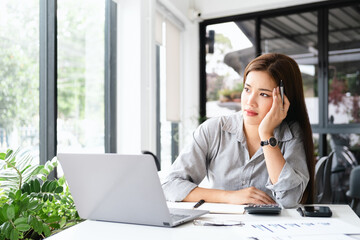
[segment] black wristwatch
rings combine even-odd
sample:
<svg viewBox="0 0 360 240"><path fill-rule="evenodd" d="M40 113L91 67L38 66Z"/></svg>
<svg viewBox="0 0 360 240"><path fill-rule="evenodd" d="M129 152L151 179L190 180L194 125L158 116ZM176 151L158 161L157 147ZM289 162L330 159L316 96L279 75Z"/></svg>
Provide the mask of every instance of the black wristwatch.
<svg viewBox="0 0 360 240"><path fill-rule="evenodd" d="M260 145L263 146L269 145L273 147L274 147L276 146L278 142L276 138L274 137L270 137L269 140L261 141Z"/></svg>

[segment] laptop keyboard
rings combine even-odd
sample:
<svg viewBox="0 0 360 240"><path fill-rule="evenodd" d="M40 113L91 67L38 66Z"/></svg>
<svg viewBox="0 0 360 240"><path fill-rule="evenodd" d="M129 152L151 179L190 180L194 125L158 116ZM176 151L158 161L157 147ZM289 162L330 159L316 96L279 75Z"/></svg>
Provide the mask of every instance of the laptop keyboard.
<svg viewBox="0 0 360 240"><path fill-rule="evenodd" d="M182 219L189 217L191 215L186 215L174 214L170 214L171 219L175 222Z"/></svg>

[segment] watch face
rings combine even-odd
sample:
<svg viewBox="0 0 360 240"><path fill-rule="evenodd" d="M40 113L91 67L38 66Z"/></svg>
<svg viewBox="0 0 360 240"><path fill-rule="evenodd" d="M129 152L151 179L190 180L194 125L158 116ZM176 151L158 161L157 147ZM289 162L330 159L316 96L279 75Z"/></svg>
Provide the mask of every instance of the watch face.
<svg viewBox="0 0 360 240"><path fill-rule="evenodd" d="M277 145L277 141L276 138L272 137L269 139L269 144L273 147L275 147Z"/></svg>

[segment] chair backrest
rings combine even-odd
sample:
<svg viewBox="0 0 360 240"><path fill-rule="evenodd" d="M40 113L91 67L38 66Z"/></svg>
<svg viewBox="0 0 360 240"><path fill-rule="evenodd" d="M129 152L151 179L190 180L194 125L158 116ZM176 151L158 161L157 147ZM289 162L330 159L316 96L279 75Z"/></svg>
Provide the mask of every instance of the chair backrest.
<svg viewBox="0 0 360 240"><path fill-rule="evenodd" d="M316 200L315 198L316 203L331 203L332 201L332 189L331 185L332 163L334 152L331 152L328 156L324 156L320 158L317 162L315 166L315 174L316 196Z"/></svg>
<svg viewBox="0 0 360 240"><path fill-rule="evenodd" d="M348 192L348 196L352 198L359 198L360 200L360 166L356 166L358 167L353 168L350 174L349 187L350 187Z"/></svg>
<svg viewBox="0 0 360 240"><path fill-rule="evenodd" d="M351 206L352 208L359 217L360 217L360 207L358 206L360 201L360 166L355 166L357 167L353 168L350 174L349 187L349 189L346 194L348 197L352 198Z"/></svg>
<svg viewBox="0 0 360 240"><path fill-rule="evenodd" d="M352 152L345 146L337 146L334 150L334 154L332 164L332 174L331 178L332 192L332 203L349 203L350 199L346 195L346 193L349 189L349 181L351 170L359 164Z"/></svg>
<svg viewBox="0 0 360 240"><path fill-rule="evenodd" d="M156 155L149 151L145 150L141 152L143 153L141 154L148 154L152 156L155 162L157 169L158 172L159 170L160 172L161 168L160 162Z"/></svg>

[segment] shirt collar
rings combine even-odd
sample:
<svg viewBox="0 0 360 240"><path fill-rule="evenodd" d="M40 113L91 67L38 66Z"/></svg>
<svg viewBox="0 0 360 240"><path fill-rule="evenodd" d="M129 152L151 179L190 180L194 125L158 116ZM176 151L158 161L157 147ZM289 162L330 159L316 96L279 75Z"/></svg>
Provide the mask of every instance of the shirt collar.
<svg viewBox="0 0 360 240"><path fill-rule="evenodd" d="M243 116L241 111L240 111L235 114L234 114L227 116L227 121L226 119L224 126L223 124L222 130L236 135L237 140L241 143L245 143L246 141L245 135L243 131ZM283 142L291 140L293 137L293 135L287 122L283 121L280 125L275 128L274 132L274 136L278 141Z"/></svg>

